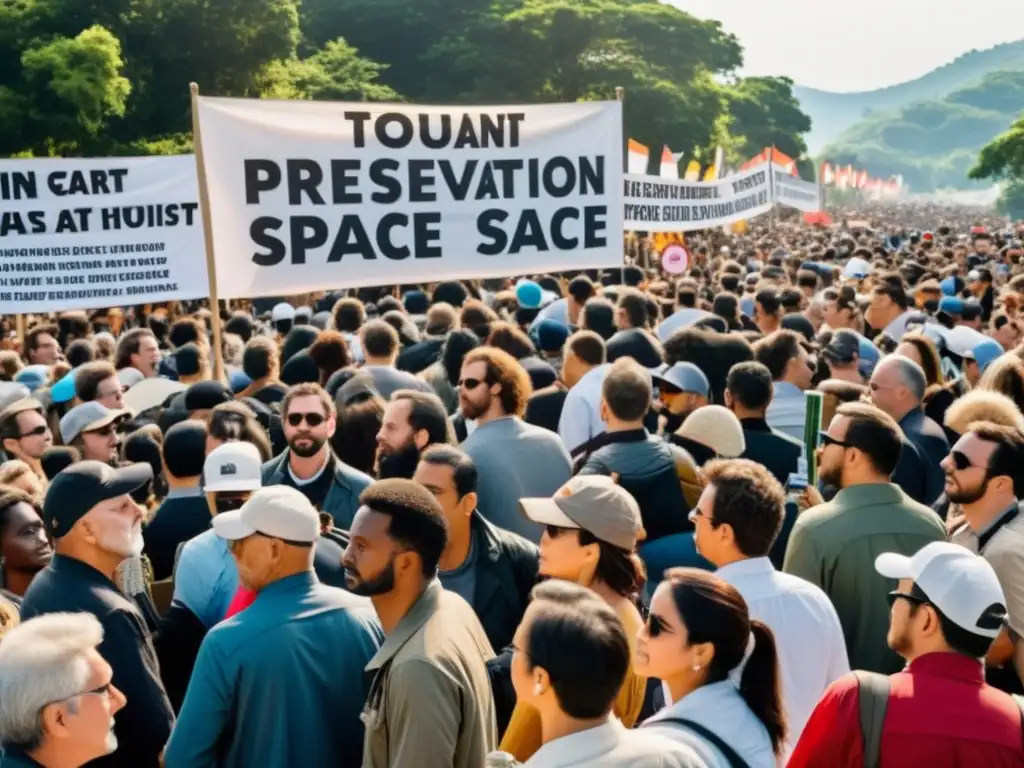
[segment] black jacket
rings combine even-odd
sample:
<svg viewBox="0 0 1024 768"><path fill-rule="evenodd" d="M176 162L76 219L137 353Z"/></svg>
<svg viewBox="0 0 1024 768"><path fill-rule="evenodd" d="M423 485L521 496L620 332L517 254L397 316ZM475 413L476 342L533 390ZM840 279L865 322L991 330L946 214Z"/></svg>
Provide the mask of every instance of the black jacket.
<svg viewBox="0 0 1024 768"><path fill-rule="evenodd" d="M351 467L335 457L335 469L334 480L324 503L323 511L332 516L335 525L345 530L350 529L355 513L359 507L359 497L363 490L372 483L372 479L367 475ZM262 482L264 487L274 485L286 484L285 479L288 469L289 451L285 450L264 464L262 470Z"/></svg>
<svg viewBox="0 0 1024 768"><path fill-rule="evenodd" d="M799 458L803 449L801 442L782 433L772 430L764 419L741 419L746 448L741 458L748 459L765 466L781 484L785 485L790 474L797 471Z"/></svg>
<svg viewBox="0 0 1024 768"><path fill-rule="evenodd" d="M179 496L165 499L143 530L145 546L144 553L149 557L155 581L168 578L172 575L177 551L181 544L199 535L210 527L212 518L205 495L201 493L188 496Z"/></svg>
<svg viewBox="0 0 1024 768"><path fill-rule="evenodd" d="M473 607L493 648L497 653L510 644L527 606L530 592L537 581L539 554L537 547L523 537L490 524L478 511L474 511L471 521L471 530L477 555L475 565L475 589L473 597Z"/></svg>
<svg viewBox="0 0 1024 768"><path fill-rule="evenodd" d="M946 435L942 428L919 407L904 415L899 424L907 439L916 446L923 462L925 474L925 489L926 499L923 503L930 505L942 494L946 477L939 465L949 452L950 446Z"/></svg>

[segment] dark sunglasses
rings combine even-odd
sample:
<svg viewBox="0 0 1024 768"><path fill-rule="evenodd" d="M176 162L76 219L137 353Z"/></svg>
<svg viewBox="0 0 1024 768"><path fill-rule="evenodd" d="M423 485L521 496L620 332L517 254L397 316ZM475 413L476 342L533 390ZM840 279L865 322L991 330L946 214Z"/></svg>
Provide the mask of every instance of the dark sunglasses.
<svg viewBox="0 0 1024 768"><path fill-rule="evenodd" d="M982 467L975 465L971 462L970 458L960 451L955 450L950 452L950 455L957 471L963 471L973 467L974 468L982 469L987 471L987 467Z"/></svg>
<svg viewBox="0 0 1024 768"><path fill-rule="evenodd" d="M912 593L902 592L898 590L895 590L888 593L887 600L889 607L892 608L897 599L903 599L915 605L926 605L930 604L930 601L922 597Z"/></svg>
<svg viewBox="0 0 1024 768"><path fill-rule="evenodd" d="M18 439L24 439L30 437L36 437L45 435L50 428L46 425L40 425L27 432L18 435Z"/></svg>
<svg viewBox="0 0 1024 768"><path fill-rule="evenodd" d="M673 634L672 630L666 622L661 617L654 613L648 615L647 624L647 628L649 637L656 638L663 634Z"/></svg>
<svg viewBox="0 0 1024 768"><path fill-rule="evenodd" d="M469 378L465 379L460 379L458 383L458 388L466 390L472 390L484 383L482 379Z"/></svg>
<svg viewBox="0 0 1024 768"><path fill-rule="evenodd" d="M287 415L287 420L290 426L294 427L298 427L305 421L309 426L314 428L319 426L326 421L325 416L314 412L307 413L297 412L292 412Z"/></svg>
<svg viewBox="0 0 1024 768"><path fill-rule="evenodd" d="M850 448L855 447L851 444L832 437L825 431L819 432L820 444L823 447L833 445L845 448Z"/></svg>

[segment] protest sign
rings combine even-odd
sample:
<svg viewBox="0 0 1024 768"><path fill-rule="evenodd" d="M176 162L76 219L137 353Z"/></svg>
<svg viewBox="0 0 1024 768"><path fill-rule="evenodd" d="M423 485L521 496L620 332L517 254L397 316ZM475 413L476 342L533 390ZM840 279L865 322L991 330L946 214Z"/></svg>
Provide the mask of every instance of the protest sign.
<svg viewBox="0 0 1024 768"><path fill-rule="evenodd" d="M622 121L619 101L504 107L450 107L198 98L198 125L209 201L216 268L221 298L290 294L333 288L513 275L622 265Z"/></svg>
<svg viewBox="0 0 1024 768"><path fill-rule="evenodd" d="M190 156L128 158L0 160L0 311L6 314L120 306L207 296L207 281L194 158Z"/></svg>
<svg viewBox="0 0 1024 768"><path fill-rule="evenodd" d="M821 211L823 207L821 197L820 187L817 183L803 180L794 176L779 165L772 164L774 199L777 203L791 207L804 212L813 213Z"/></svg>
<svg viewBox="0 0 1024 768"><path fill-rule="evenodd" d="M709 182L667 180L648 176L624 175L624 225L626 229L654 232L687 231L716 227L757 216L769 211L773 207L767 163L717 181Z"/></svg>

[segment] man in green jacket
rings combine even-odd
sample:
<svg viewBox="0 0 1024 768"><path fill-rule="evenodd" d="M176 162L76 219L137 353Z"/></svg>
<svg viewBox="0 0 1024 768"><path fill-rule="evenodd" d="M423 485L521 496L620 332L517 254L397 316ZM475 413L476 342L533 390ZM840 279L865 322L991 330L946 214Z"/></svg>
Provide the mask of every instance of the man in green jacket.
<svg viewBox="0 0 1024 768"><path fill-rule="evenodd" d="M851 668L887 674L898 672L905 662L887 647L886 637L890 620L886 595L895 586L874 570L876 556L889 550L909 557L929 543L946 539L942 521L933 511L909 498L890 478L899 459L903 435L895 421L875 406L858 403L840 405L827 431L822 433L818 454L820 481L841 489L830 503L822 503L816 489L808 489L806 501L814 506L801 514L794 527L784 562L784 570L818 585L831 598L842 624Z"/></svg>

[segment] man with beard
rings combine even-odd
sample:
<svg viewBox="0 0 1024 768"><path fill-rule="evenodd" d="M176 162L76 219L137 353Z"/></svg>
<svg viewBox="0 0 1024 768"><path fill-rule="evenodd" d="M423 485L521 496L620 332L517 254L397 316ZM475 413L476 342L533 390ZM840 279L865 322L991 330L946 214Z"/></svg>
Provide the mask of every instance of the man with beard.
<svg viewBox="0 0 1024 768"><path fill-rule="evenodd" d="M1019 498L1024 492L1024 434L1019 429L987 422L971 424L968 432L960 438L941 465L946 475L945 491L951 503L960 505L965 521L952 531L951 540L984 557L994 569L1006 598L1009 615L1008 626L1003 627L986 654L986 676L989 683L1009 693L1023 693L1019 669L1015 670L1012 662L1024 628L1024 516L1020 515Z"/></svg>
<svg viewBox="0 0 1024 768"><path fill-rule="evenodd" d="M408 479L391 479L377 482L363 492L351 531L351 541L343 556L348 590L371 599L387 640L365 669L375 674L362 716L366 725L363 759L364 768L418 768L426 764L464 768L481 766L497 741L494 705L486 662L495 654L470 604L457 594L444 589L437 578L439 560L447 544L446 514L428 490Z"/></svg>
<svg viewBox="0 0 1024 768"><path fill-rule="evenodd" d="M359 494L372 482L368 476L349 466L336 457L330 447L329 440L335 429L336 421L335 405L323 388L316 383L304 383L291 388L282 402L282 420L287 449L263 465L263 486L288 485L301 491L318 510L329 515L339 527L346 529L350 526L358 505Z"/></svg>
<svg viewBox="0 0 1024 768"><path fill-rule="evenodd" d="M411 479L415 473L421 453L428 447L435 444L455 444L454 434L443 404L437 395L413 390L399 390L393 393L384 413L381 428L376 436L377 450L377 478L384 479L396 477Z"/></svg>
<svg viewBox="0 0 1024 768"><path fill-rule="evenodd" d="M903 438L897 423L880 409L860 402L840 405L827 431L822 433L818 450L819 482L840 489L831 502L821 503L821 495L812 487L805 493L815 505L797 517L788 545L783 570L819 586L830 598L837 611L845 636L851 668L889 674L897 672L904 663L884 642L890 616L885 598L892 585L873 570L874 559L879 551L889 551L910 555L931 542L945 540L945 528L934 511L914 501L889 480L898 462Z"/></svg>
<svg viewBox="0 0 1024 768"><path fill-rule="evenodd" d="M156 768L175 719L161 680L151 634L137 606L118 589L113 580L119 563L143 552L142 511L129 494L152 479L152 468L147 464L133 464L117 470L102 462L87 460L70 466L55 477L46 493L42 518L48 534L55 540L55 553L50 564L37 575L25 596L21 612L23 621L39 615L63 612L81 612L93 614L103 626L103 640L97 650L113 669L112 683L129 701L114 723L118 747L116 753L89 764L102 767L119 766L126 768Z"/></svg>

